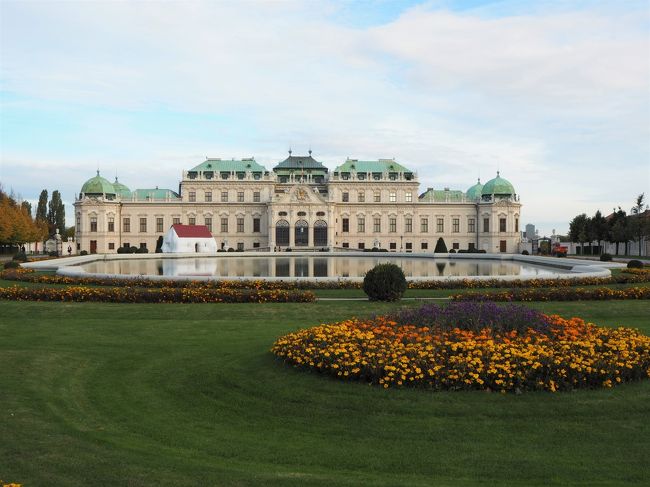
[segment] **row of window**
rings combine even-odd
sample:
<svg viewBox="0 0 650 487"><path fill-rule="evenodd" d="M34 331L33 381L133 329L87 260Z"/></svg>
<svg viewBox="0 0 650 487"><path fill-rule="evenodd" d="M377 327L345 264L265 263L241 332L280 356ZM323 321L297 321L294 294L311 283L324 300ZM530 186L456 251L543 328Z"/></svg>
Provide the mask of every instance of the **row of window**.
<svg viewBox="0 0 650 487"><path fill-rule="evenodd" d="M202 171L203 178L208 179L213 179L216 177L215 172L211 171ZM220 172L219 175L220 179L227 180L231 178L232 174L229 172ZM241 180L245 179L246 173L244 172L236 172L234 176L236 179ZM262 172L253 172L252 176L254 180L260 180L262 176ZM195 172L188 172L188 179L197 179L199 173Z"/></svg>
<svg viewBox="0 0 650 487"><path fill-rule="evenodd" d="M164 221L162 217L155 218L155 233L161 233L165 232ZM236 217L236 233L244 233L245 229L245 218L241 217ZM123 233L131 233L131 217L124 217L122 220L122 229ZM148 231L148 219L142 216L139 220L139 233L145 233ZM229 230L229 218L225 217L220 219L220 228L221 233L227 233ZM257 233L261 232L261 219L257 217L252 218L253 226L252 233ZM211 233L213 230L213 218L205 216L203 223ZM90 217L90 232L98 232L97 221L97 217ZM115 223L113 217L109 217L108 221L107 232L115 232ZM188 217L188 225L196 225L196 217ZM180 224L180 218L173 218L172 224ZM80 216L77 216L77 223L78 231L80 224Z"/></svg>
<svg viewBox="0 0 650 487"><path fill-rule="evenodd" d="M242 203L245 202L245 191L238 191L236 194L236 202ZM220 191L220 202L229 202L229 191ZM212 191L205 191L203 202L213 202L213 195ZM197 196L196 191L188 191L188 197L190 202L197 202ZM253 202L261 202L261 193L258 191L253 191Z"/></svg>
<svg viewBox="0 0 650 487"><path fill-rule="evenodd" d="M404 249L400 248L399 250L404 250L409 251L413 250L413 242L404 242ZM397 242L389 242L389 250L397 250ZM429 250L428 242L421 242L420 247L421 250ZM358 242L357 247L359 249L366 249L365 242ZM457 242L452 243L452 248L456 250L460 250L460 244ZM468 248L470 250L475 250L475 243L469 243ZM350 248L349 242L343 242L342 245L343 248Z"/></svg>
<svg viewBox="0 0 650 487"><path fill-rule="evenodd" d="M429 217L420 217L420 233L429 233ZM413 233L413 219L407 216L404 220L404 233ZM366 230L366 224L365 217L357 217L357 233L364 233ZM389 226L388 233L393 233L397 232L397 217L390 217L388 221ZM476 233L476 222L474 218L467 218L467 233ZM381 233L381 217L373 217L373 233ZM444 233L444 218L436 218L436 233ZM452 233L460 233L460 218L452 218ZM350 218L342 218L342 232L346 233L350 231ZM499 218L499 232L507 232L506 218ZM483 218L483 233L489 233L490 229L490 218ZM515 232L518 232L519 220L515 217Z"/></svg>
<svg viewBox="0 0 650 487"><path fill-rule="evenodd" d="M361 203L366 202L366 195L365 191L359 191L357 194L357 202ZM381 202L381 191L373 191L373 202L377 203ZM389 202L393 203L397 202L397 191L389 191ZM413 196L412 192L406 192L404 196L406 204L413 202ZM342 193L342 202L350 202L350 194L347 190Z"/></svg>

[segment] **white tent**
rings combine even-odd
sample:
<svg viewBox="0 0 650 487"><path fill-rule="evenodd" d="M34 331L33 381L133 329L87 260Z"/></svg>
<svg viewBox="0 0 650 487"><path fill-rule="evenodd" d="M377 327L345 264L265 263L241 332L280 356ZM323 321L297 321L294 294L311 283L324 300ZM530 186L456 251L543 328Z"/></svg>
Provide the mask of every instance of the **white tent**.
<svg viewBox="0 0 650 487"><path fill-rule="evenodd" d="M163 238L162 253L217 253L217 246L215 240L206 226L202 225L188 225L174 224L169 230Z"/></svg>

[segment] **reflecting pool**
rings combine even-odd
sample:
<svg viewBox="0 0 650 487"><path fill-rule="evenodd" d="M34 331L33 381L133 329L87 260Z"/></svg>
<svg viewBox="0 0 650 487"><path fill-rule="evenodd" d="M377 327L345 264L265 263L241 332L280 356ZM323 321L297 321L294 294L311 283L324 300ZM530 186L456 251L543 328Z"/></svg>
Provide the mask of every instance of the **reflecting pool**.
<svg viewBox="0 0 650 487"><path fill-rule="evenodd" d="M95 274L144 275L176 277L255 278L273 277L278 278L348 278L363 277L366 272L379 263L392 262L401 267L408 278L446 277L453 276L512 276L528 278L538 277L546 278L570 274L570 270L544 266L523 262L504 260L474 259L455 259L378 256L296 256L243 256L162 258L99 260L79 265L86 272Z"/></svg>

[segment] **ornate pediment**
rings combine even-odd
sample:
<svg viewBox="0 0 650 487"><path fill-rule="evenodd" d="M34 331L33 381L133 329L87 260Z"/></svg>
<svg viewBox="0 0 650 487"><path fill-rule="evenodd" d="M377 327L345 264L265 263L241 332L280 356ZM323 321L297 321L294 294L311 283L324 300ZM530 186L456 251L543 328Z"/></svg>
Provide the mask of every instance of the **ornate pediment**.
<svg viewBox="0 0 650 487"><path fill-rule="evenodd" d="M288 189L285 193L277 195L274 200L274 203L281 204L320 205L327 205L327 200L322 197L316 189L306 185L295 185Z"/></svg>

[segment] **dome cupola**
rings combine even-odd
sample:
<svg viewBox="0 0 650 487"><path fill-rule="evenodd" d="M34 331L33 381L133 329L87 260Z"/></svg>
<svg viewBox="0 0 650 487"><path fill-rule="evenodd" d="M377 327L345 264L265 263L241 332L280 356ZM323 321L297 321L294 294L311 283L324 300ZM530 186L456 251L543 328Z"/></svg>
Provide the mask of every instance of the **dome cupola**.
<svg viewBox="0 0 650 487"><path fill-rule="evenodd" d="M484 196L501 196L499 197L514 196L515 194L515 190L512 184L507 180L501 177L500 176L499 171L497 171L497 177L488 181L482 188L481 193Z"/></svg>
<svg viewBox="0 0 650 487"><path fill-rule="evenodd" d="M116 196L116 191L112 183L106 179L100 176L98 169L97 171L97 175L84 183L81 189L81 193L91 196L108 195Z"/></svg>
<svg viewBox="0 0 650 487"><path fill-rule="evenodd" d="M470 187L466 192L466 198L469 200L473 201L477 200L481 198L482 194L483 185L480 183L480 179L479 177L476 184Z"/></svg>

